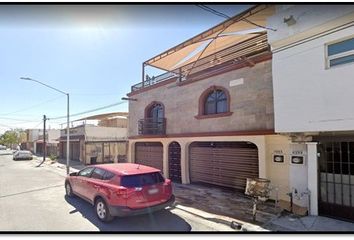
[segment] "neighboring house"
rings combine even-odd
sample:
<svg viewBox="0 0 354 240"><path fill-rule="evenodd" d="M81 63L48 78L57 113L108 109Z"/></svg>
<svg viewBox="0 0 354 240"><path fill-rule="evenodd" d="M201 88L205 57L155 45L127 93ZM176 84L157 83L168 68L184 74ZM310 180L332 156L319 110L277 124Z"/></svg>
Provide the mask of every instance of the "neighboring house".
<svg viewBox="0 0 354 240"><path fill-rule="evenodd" d="M153 66L169 71L165 74L151 78L144 78L142 82L133 86L129 95L129 136L128 161L144 164L161 169L165 176L176 182L189 183L206 183L245 191L246 178L262 177L270 179L273 186L277 187L280 192L272 191L273 200L278 194L280 199L289 200L288 167L280 156L287 150L289 143L288 137L274 135L274 124L272 72L272 57L267 40L265 28L258 28L253 24L265 26L267 17L273 14L274 7L261 5L250 9L228 20L145 62L143 66Z"/></svg>
<svg viewBox="0 0 354 240"><path fill-rule="evenodd" d="M58 147L59 143L58 139L60 136L60 130L58 129L46 129L46 155L48 156L53 155L58 156L58 152L59 148ZM43 130L39 132L38 138L34 143L34 144L36 147L36 154L43 155Z"/></svg>
<svg viewBox="0 0 354 240"><path fill-rule="evenodd" d="M277 31L268 31L268 39L272 48L272 52L275 124L275 131L292 139L292 144L289 145L289 152L285 152L290 158L303 157L303 162L290 164L290 187L297 190L300 195L310 189L310 213L354 220L354 109L352 105L354 101L354 96L351 90L354 86L353 76L354 70L354 5L315 5L284 5L276 7L276 14L268 19L268 25ZM301 200L295 199L298 204L307 205L306 197Z"/></svg>
<svg viewBox="0 0 354 240"><path fill-rule="evenodd" d="M35 154L36 151L36 147L35 140L36 142L39 138L39 135L40 133L43 134L43 130L37 129L27 129L25 130L26 134L26 141L22 143L21 144L21 149L28 150Z"/></svg>
<svg viewBox="0 0 354 240"><path fill-rule="evenodd" d="M26 134L26 141L21 144L21 149L23 149L31 151L32 153L42 155L43 153L43 129L27 129L25 130ZM59 138L60 134L60 130L58 129L47 129L46 132L46 137L47 155L51 154L56 155L58 155L58 143L60 143L56 140Z"/></svg>
<svg viewBox="0 0 354 240"><path fill-rule="evenodd" d="M119 113L100 114L75 121L80 125L75 127L70 127L70 137L69 156L70 160L79 161L85 164L107 163L116 162L126 162L127 128L127 113L117 112ZM66 159L66 129L62 129L60 137L60 157ZM94 124L89 124L90 121L99 122Z"/></svg>

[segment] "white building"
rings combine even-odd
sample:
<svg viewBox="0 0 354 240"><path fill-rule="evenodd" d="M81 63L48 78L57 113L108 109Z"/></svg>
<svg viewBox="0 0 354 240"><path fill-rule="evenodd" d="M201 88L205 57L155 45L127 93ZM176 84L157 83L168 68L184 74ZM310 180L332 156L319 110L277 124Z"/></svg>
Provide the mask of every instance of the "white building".
<svg viewBox="0 0 354 240"><path fill-rule="evenodd" d="M268 30L268 38L273 54L272 64L275 124L275 132L291 137L292 141L289 150L289 184L299 199L293 199L300 205L307 206L306 193L310 192L310 212L314 215L324 215L354 220L354 109L352 105L354 101L354 95L351 90L354 86L354 5L315 5L283 5L276 8L276 13L268 19L267 25L276 31ZM302 156L304 161L302 164L291 163L292 156Z"/></svg>
<svg viewBox="0 0 354 240"><path fill-rule="evenodd" d="M84 118L76 121L77 126L70 127L70 137L69 156L70 160L79 161L84 164L108 163L115 162L126 162L127 125L128 124L127 113L116 112L114 113L100 114ZM67 149L66 151L67 141L66 128L61 130L60 136L59 153L60 158L66 159Z"/></svg>
<svg viewBox="0 0 354 240"><path fill-rule="evenodd" d="M26 129L26 142L22 144L22 149L30 150L31 151L35 154L43 154L43 129ZM46 132L46 136L47 154L52 154L57 155L57 147L58 143L59 143L57 139L60 137L60 130L58 129L47 129Z"/></svg>

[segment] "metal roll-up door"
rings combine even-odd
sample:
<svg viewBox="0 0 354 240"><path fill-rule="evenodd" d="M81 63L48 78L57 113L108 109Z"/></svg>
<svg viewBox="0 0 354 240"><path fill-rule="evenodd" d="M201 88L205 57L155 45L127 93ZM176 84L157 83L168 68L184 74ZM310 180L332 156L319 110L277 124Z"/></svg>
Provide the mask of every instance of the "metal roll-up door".
<svg viewBox="0 0 354 240"><path fill-rule="evenodd" d="M190 168L190 179L192 183L202 182L221 186L230 187L237 189L244 190L246 185L246 178L251 178L258 177L259 173L258 165L258 149L254 144L243 142L195 142L190 145L190 156L189 160Z"/></svg>
<svg viewBox="0 0 354 240"><path fill-rule="evenodd" d="M79 142L73 142L71 143L70 144L70 150L69 148L70 154L70 159L73 160L77 160L75 161L79 160L80 156L80 146Z"/></svg>
<svg viewBox="0 0 354 240"><path fill-rule="evenodd" d="M161 143L155 142L151 142L147 143L136 143L135 146L135 163L153 167L159 169L163 172L163 147Z"/></svg>

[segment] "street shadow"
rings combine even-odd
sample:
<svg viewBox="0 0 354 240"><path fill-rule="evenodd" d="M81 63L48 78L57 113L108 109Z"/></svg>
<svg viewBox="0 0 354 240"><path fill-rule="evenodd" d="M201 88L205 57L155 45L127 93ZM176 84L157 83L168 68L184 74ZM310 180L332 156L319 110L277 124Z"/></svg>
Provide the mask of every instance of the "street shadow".
<svg viewBox="0 0 354 240"><path fill-rule="evenodd" d="M70 168L71 168L75 169L79 171L85 167L85 165L83 165L80 161L74 160L70 160ZM61 164L66 165L66 159L57 159L57 162Z"/></svg>
<svg viewBox="0 0 354 240"><path fill-rule="evenodd" d="M174 214L167 210L163 210L156 212L148 214L135 216L123 217L116 217L112 222L106 223L101 222L97 217L94 210L93 206L87 202L83 200L78 197L71 197L65 196L65 200L76 209L70 212L70 214L74 214L78 212L85 218L97 227L100 231L115 232L137 232L141 231L146 232L152 231L153 232L166 232L170 231L175 232L187 232L191 231L191 226L182 218L175 214Z"/></svg>

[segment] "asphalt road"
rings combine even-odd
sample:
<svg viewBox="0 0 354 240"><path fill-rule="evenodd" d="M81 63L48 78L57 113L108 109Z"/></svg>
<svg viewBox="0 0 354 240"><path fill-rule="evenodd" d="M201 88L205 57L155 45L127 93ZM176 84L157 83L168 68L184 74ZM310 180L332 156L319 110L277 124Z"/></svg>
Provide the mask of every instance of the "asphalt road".
<svg viewBox="0 0 354 240"><path fill-rule="evenodd" d="M177 208L167 210L163 210L152 214L121 218L117 218L111 223L103 223L98 220L90 204L78 198L69 198L65 197L64 182L65 173L62 169L54 170L47 166L35 167L35 161L13 161L11 155L0 155L0 231L113 231L117 232L126 231L134 232L141 231L188 231L234 231L229 226L222 224L206 220L191 213Z"/></svg>

